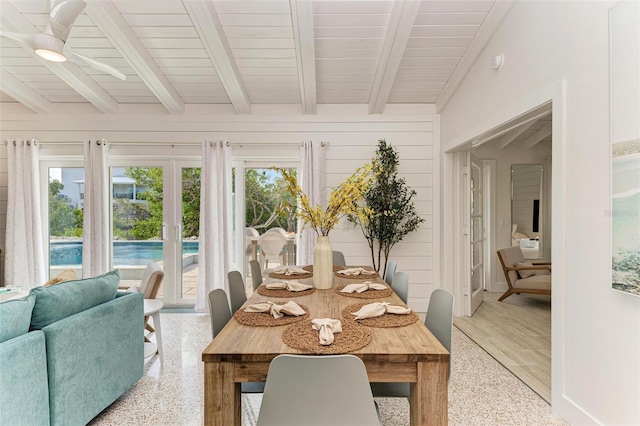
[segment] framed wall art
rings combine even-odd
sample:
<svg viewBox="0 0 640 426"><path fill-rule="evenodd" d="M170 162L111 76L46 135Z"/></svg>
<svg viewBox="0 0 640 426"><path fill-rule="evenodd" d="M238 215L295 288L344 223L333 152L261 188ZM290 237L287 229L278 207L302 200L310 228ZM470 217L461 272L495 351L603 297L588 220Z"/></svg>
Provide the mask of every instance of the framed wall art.
<svg viewBox="0 0 640 426"><path fill-rule="evenodd" d="M611 100L610 109L612 164L612 202L611 206L612 228L612 285L613 289L640 296L640 2L632 0L624 0L610 8L610 84Z"/></svg>

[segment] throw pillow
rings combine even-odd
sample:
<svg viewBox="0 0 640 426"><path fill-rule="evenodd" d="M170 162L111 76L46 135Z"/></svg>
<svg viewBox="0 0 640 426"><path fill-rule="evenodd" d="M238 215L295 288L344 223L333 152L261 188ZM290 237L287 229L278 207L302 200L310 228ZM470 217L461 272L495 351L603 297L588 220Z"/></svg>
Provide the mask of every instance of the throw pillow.
<svg viewBox="0 0 640 426"><path fill-rule="evenodd" d="M25 297L18 299L13 299L0 303L0 342L6 341L18 336L25 334L29 331L29 326L36 298L34 294L30 294Z"/></svg>
<svg viewBox="0 0 640 426"><path fill-rule="evenodd" d="M537 274L535 273L538 271L532 270L518 270L518 275L523 279L530 277ZM530 267L534 265L530 262L517 262L515 267Z"/></svg>
<svg viewBox="0 0 640 426"><path fill-rule="evenodd" d="M51 286L34 288L30 291L36 296L36 301L31 319L30 330L41 329L54 322L109 301L115 298L120 280L119 271L115 270L89 279L67 281Z"/></svg>
<svg viewBox="0 0 640 426"><path fill-rule="evenodd" d="M71 280L77 280L78 278L76 273L74 269L66 269L61 272L53 278L44 283L44 286L48 286Z"/></svg>

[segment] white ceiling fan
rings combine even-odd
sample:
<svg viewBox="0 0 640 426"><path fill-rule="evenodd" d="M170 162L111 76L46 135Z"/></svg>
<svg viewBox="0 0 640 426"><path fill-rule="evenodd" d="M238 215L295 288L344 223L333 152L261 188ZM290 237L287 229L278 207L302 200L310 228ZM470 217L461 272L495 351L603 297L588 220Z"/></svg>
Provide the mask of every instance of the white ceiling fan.
<svg viewBox="0 0 640 426"><path fill-rule="evenodd" d="M51 0L52 5L48 24L42 32L37 34L30 34L0 31L1 36L17 41L33 49L36 54L47 60L55 62L63 62L68 61L83 65L87 65L112 75L121 80L126 80L126 76L116 68L91 58L74 52L65 44L72 25L86 6L86 2L82 0L65 0L57 4L55 0Z"/></svg>

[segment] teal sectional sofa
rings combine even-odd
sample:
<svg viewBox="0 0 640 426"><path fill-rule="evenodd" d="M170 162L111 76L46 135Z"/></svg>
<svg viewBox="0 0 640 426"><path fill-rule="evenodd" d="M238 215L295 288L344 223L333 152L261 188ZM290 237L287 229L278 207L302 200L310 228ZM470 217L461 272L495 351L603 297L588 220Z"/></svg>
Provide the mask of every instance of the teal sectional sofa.
<svg viewBox="0 0 640 426"><path fill-rule="evenodd" d="M0 425L84 425L112 403L142 377L144 362L143 297L141 293L118 292L119 276L117 270L89 279L69 281L47 287L37 287L25 298L0 303Z"/></svg>

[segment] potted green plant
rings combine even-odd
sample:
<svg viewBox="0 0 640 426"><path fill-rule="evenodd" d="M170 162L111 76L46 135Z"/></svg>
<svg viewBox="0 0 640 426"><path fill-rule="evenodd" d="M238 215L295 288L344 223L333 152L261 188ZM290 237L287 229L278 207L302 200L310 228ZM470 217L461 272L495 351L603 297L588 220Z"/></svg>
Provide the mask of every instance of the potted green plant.
<svg viewBox="0 0 640 426"><path fill-rule="evenodd" d="M408 187L404 178L398 177L399 156L396 149L384 140L380 138L376 152L376 158L373 162L374 178L363 195L364 207L359 215L348 214L348 220L360 226L371 250L372 263L375 270L379 272L383 269L381 276L385 276L387 263L391 249L408 234L418 229L425 220L417 215L413 199L417 192Z"/></svg>

